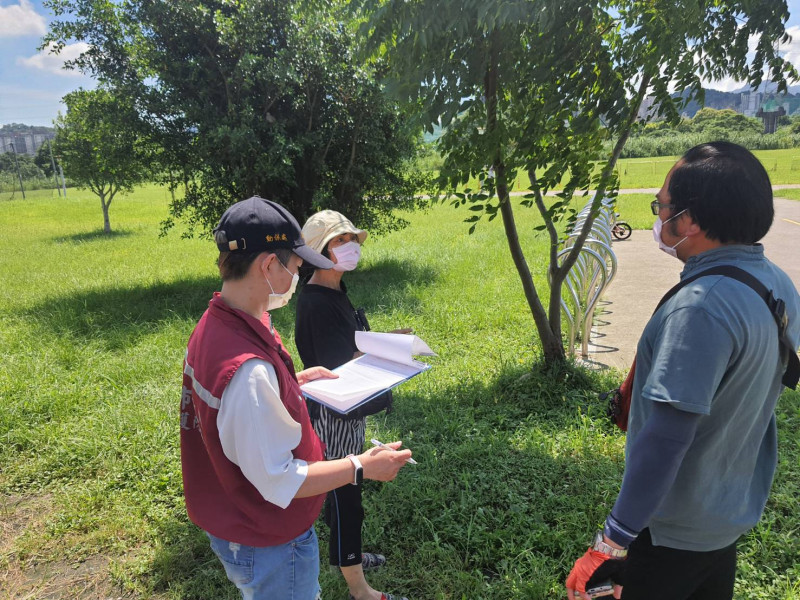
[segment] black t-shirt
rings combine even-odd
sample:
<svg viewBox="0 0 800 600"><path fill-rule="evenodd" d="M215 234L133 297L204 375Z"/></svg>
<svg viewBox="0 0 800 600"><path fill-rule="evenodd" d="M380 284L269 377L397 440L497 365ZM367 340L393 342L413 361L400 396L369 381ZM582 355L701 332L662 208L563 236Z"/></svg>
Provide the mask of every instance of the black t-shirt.
<svg viewBox="0 0 800 600"><path fill-rule="evenodd" d="M342 281L342 291L314 284L305 284L298 295L295 325L295 343L304 368L319 366L333 369L349 361L357 351L354 334L358 327L353 307L346 293L346 289Z"/></svg>
<svg viewBox="0 0 800 600"><path fill-rule="evenodd" d="M351 360L358 349L355 343L355 332L362 329L356 318L355 311L346 293L346 286L341 281L341 291L314 284L305 284L298 297L295 325L295 343L305 369L315 366L322 366L332 370ZM391 411L393 399L392 392L387 391L344 417L315 402L308 401L309 413L316 431L327 444L329 453L334 448L342 447L344 437L337 427L341 428L342 420L362 420L366 416L384 410ZM355 446L360 449L364 439ZM327 425L319 423L321 418ZM354 452L351 448L346 453Z"/></svg>

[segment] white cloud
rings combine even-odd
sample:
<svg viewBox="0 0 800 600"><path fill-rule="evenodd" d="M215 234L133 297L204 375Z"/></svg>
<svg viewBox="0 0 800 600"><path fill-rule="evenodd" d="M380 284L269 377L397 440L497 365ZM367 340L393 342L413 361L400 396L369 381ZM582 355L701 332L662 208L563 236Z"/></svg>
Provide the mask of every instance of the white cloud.
<svg viewBox="0 0 800 600"><path fill-rule="evenodd" d="M723 79L710 81L703 79L703 87L707 89L711 89L728 92L740 89L746 85L746 82L743 82L727 77Z"/></svg>
<svg viewBox="0 0 800 600"><path fill-rule="evenodd" d="M783 44L780 49L785 59L792 63L800 71L800 26L795 25L791 27L787 28L787 32L792 38L788 44Z"/></svg>
<svg viewBox="0 0 800 600"><path fill-rule="evenodd" d="M45 34L47 30L46 20L43 15L38 14L29 0L20 0L19 4L15 4L7 6L0 6L0 38L18 37L25 36L40 36Z"/></svg>
<svg viewBox="0 0 800 600"><path fill-rule="evenodd" d="M48 73L65 76L78 77L83 77L81 71L64 69L64 61L71 60L78 58L83 53L89 49L89 45L84 42L79 42L64 47L59 54L52 53L53 45L51 44L46 48L37 54L28 58L18 57L17 64L33 69L44 71Z"/></svg>
<svg viewBox="0 0 800 600"><path fill-rule="evenodd" d="M792 38L790 42L780 45L779 54L796 68L800 72L800 26L794 25L785 30ZM731 78L725 78L721 80L713 81L703 79L703 86L723 91L731 91L744 87L746 82L738 81ZM750 36L748 43L748 52L747 57L751 61L754 57L758 39L754 36ZM798 83L790 81L789 84L792 85ZM769 73L765 70L765 77Z"/></svg>

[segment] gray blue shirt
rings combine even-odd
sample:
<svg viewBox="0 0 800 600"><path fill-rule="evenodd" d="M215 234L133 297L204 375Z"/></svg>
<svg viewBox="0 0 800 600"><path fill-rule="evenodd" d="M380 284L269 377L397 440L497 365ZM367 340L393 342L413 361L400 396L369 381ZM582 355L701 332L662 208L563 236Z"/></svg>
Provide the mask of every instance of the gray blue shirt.
<svg viewBox="0 0 800 600"><path fill-rule="evenodd" d="M678 409L702 415L693 440L681 463L673 484L665 495L648 526L655 545L697 551L708 551L726 547L755 525L763 512L777 463L777 435L774 408L782 390L781 379L785 365L780 361L777 327L763 300L745 284L722 276L705 276L684 287L651 318L638 344L627 444L628 453L653 410L654 402L665 402ZM788 276L764 257L762 245L746 246L723 246L688 259L680 278L684 278L717 265L734 265L751 273L785 302L790 320L788 334L796 349L800 338L800 296Z"/></svg>

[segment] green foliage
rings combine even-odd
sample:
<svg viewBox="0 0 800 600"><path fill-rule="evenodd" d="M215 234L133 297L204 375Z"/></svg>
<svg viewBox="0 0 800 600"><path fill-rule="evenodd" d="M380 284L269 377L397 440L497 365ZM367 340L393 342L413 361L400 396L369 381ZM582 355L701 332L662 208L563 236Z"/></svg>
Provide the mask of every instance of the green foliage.
<svg viewBox="0 0 800 600"><path fill-rule="evenodd" d="M377 232L402 225L391 211L420 204L415 195L422 181L404 168L416 153L417 137L395 105L387 100L375 80L376 68L354 59L352 31L337 19L326 2L304 12L299 3L282 0L202 1L108 3L91 0L52 0L45 3L64 19L53 24L47 40L62 44L73 38L88 41L93 47L74 62L74 66L113 83L132 99L149 124L149 133L162 149L156 157L163 180L187 191L172 204L171 213L209 230L232 202L257 194L284 204L300 221L321 208L337 209L362 226Z"/></svg>
<svg viewBox="0 0 800 600"><path fill-rule="evenodd" d="M21 194L19 176L20 172L23 180L23 186L27 195L30 190L51 189L55 185L52 178L39 166L36 158L26 154L16 154L12 152L0 153L0 193L17 193ZM17 169L17 160L19 165L19 173Z"/></svg>
<svg viewBox="0 0 800 600"><path fill-rule="evenodd" d="M626 145L623 155L630 158L636 158L670 156L680 155L690 148L698 144L719 140L726 140L743 146L751 150L776 150L796 148L800 147L800 135L796 134L780 135L776 133L771 135L744 133L732 133L714 132L713 135L693 133L677 133L658 136L644 136L631 139Z"/></svg>
<svg viewBox="0 0 800 600"><path fill-rule="evenodd" d="M19 172L23 179L42 177L44 174L36 164L33 157L25 153L21 154L9 151L0 154L0 176L10 176L17 177Z"/></svg>
<svg viewBox="0 0 800 600"><path fill-rule="evenodd" d="M604 197L614 195L618 182L613 170L633 126L636 112L646 92L656 98L660 115L673 124L679 120L680 106L703 95L700 79L730 76L759 85L765 70L784 92L787 76L796 76L794 68L777 54L776 41L787 41L784 24L789 15L785 0L755 3L744 0L701 2L690 0L587 2L580 0L472 0L450 3L433 0L356 0L368 51L387 62L387 89L418 112L421 123L430 134L437 125L445 128L436 145L443 161L438 180L439 190L451 195L454 206L470 205L470 234L484 216L490 221L501 213L512 256L549 362L563 359L559 305L561 285L580 252ZM538 208L549 236L550 314L546 314L520 245L508 193L519 172L528 175L530 192L522 204ZM559 263L557 222L574 218L573 193L595 189L591 213L570 253ZM748 39L758 39L753 59L748 60ZM558 198L551 200L542 193L559 188ZM674 87L684 91L683 97L672 97ZM477 177L478 187L463 187ZM712 132L715 122L705 123Z"/></svg>
<svg viewBox="0 0 800 600"><path fill-rule="evenodd" d="M5 535L0 553L4 590L9 597L48 597L135 598L159 600L233 600L238 597L202 533L188 521L183 504L178 427L182 359L188 337L219 282L214 263L216 249L209 240L181 239L179 230L159 239L157 226L169 209L170 193L152 185L138 189L116 208L117 232L104 236L96 225L96 198L88 192L71 193L69 200L0 202L0 227L17 233L0 238L6 298L0 306L0 465L0 501ZM625 437L607 423L594 393L609 388L622 374L586 372L571 366L551 371L540 369L541 349L529 330L526 305L500 228L482 227L465 237L462 220L469 210L436 205L430 211L404 215L411 223L407 229L367 240L359 269L345 276L355 305L366 307L375 331L411 326L438 352L430 371L397 388L394 413L370 418L368 437L403 440L420 463L403 469L395 482L365 487L365 547L387 553L388 567L367 577L377 588L419 599L544 600L562 597L565 575L611 507L621 483ZM763 522L741 542L736 599L796 600L800 575L800 437L800 393L785 393L778 408L779 466ZM542 221L536 211L519 211L519 232L532 264L546 265L549 240L533 231ZM341 575L326 569L327 526L320 522L323 600L340 600L348 596ZM276 324L293 354L293 306L274 312ZM68 594L61 585L73 573L85 594ZM93 571L81 570L98 558L110 561ZM544 269L536 269L536 285L544 285ZM62 568L59 577L46 577L53 565ZM17 242L25 238L37 251Z"/></svg>
<svg viewBox="0 0 800 600"><path fill-rule="evenodd" d="M122 94L100 88L92 91L80 90L65 95L64 100L68 111L56 119L57 133L54 143L54 152L63 163L65 172L78 186L87 188L100 198L104 217L104 228L107 233L111 231L108 210L117 193L129 191L138 183L144 180L148 173L146 164L147 154L146 142L142 133L142 125L132 99Z"/></svg>
<svg viewBox="0 0 800 600"><path fill-rule="evenodd" d="M763 132L763 125L760 119L749 117L730 109L717 110L710 108L701 108L693 118L682 118L676 123L671 123L665 120L646 123L641 129L632 133L632 138L668 136L677 133L692 133L713 136L718 132L723 135L729 135L735 133L741 133L758 134Z"/></svg>
<svg viewBox="0 0 800 600"><path fill-rule="evenodd" d="M17 133L34 134L51 133L51 135L54 131L52 127L27 125L18 123L12 123L0 125L0 135L9 135Z"/></svg>
<svg viewBox="0 0 800 600"><path fill-rule="evenodd" d="M682 118L675 124L665 120L648 123L633 133L622 153L622 157L642 157L679 155L695 145L716 140L727 140L741 145L752 150L781 149L800 147L800 135L789 120L789 125L779 129L776 133L767 135L763 133L763 124L760 119L748 117L729 109L719 110L704 108L697 112L694 118Z"/></svg>
<svg viewBox="0 0 800 600"><path fill-rule="evenodd" d="M48 140L39 147L33 160L36 165L45 177L52 177L54 173L53 168L54 156L51 160L51 154L52 142Z"/></svg>
<svg viewBox="0 0 800 600"><path fill-rule="evenodd" d="M731 109L717 110L705 108L698 111L695 116L691 121L690 131L712 135L717 131L725 132L748 133L759 133L763 131L763 125L760 120L752 117L748 117Z"/></svg>

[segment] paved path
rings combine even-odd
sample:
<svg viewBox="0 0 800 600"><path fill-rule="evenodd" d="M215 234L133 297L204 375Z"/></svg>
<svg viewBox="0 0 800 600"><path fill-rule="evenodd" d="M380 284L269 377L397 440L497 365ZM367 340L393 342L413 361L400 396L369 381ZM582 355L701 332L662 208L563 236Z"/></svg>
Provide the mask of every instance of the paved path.
<svg viewBox="0 0 800 600"><path fill-rule="evenodd" d="M661 297L671 286L678 282L683 263L660 251L652 236L652 231L634 231L628 240L614 241L612 247L618 259L617 274L598 305L598 312L591 338L589 364L602 368L609 367L627 370L631 364L640 334ZM771 230L763 240L766 256L787 272L799 290L800 288L800 201L775 198L775 219ZM774 189L787 189L775 185Z"/></svg>

